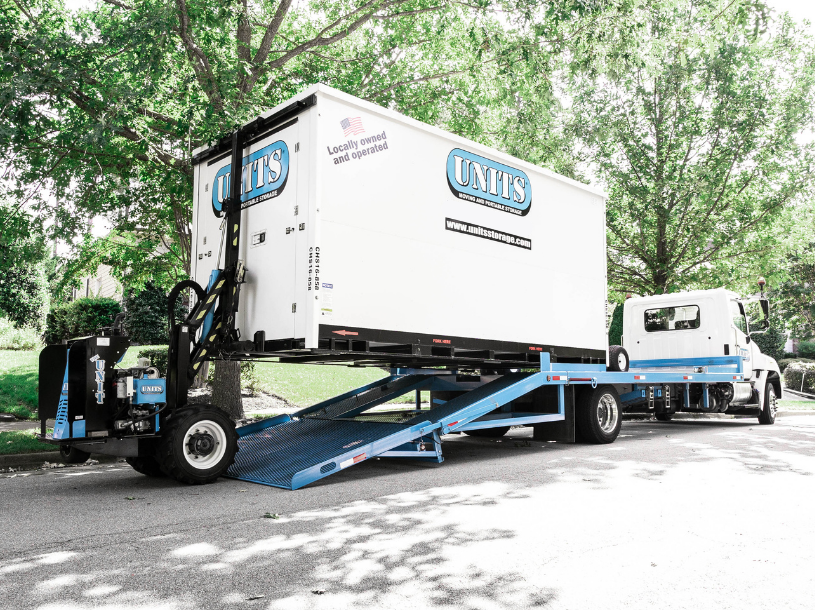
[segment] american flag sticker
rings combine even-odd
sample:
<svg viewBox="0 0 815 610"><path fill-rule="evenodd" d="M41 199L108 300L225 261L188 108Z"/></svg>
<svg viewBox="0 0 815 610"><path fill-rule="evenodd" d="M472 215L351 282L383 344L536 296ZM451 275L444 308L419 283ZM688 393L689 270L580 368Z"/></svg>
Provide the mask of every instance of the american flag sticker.
<svg viewBox="0 0 815 610"><path fill-rule="evenodd" d="M347 137L350 135L357 135L365 132L360 117L353 118L347 118L343 119L340 123L342 128L343 128L344 136Z"/></svg>

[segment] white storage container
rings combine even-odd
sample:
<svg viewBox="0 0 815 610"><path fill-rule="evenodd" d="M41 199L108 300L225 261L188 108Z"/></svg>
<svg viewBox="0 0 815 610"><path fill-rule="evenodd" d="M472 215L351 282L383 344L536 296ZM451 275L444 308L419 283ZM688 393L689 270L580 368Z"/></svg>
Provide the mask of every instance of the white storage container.
<svg viewBox="0 0 815 610"><path fill-rule="evenodd" d="M466 349L533 355L552 350L558 359L606 358L605 305L606 301L605 200L601 191L319 84L263 116L281 118L246 146L241 187L244 206L240 252L247 269L237 322L242 338L251 340L257 331L265 331L270 347L286 345L288 339L301 349L348 349L352 340L386 351L389 344L414 345L420 354L466 354ZM216 148L200 151L196 157L193 229L193 278L206 287L211 271L223 264L221 204L228 190L230 151ZM300 107L292 112L292 101L300 101Z"/></svg>

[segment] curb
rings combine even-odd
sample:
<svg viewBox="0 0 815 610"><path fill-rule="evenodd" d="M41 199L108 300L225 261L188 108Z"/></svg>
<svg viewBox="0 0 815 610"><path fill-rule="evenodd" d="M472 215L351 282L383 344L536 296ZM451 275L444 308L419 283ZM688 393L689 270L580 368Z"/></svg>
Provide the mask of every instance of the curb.
<svg viewBox="0 0 815 610"><path fill-rule="evenodd" d="M45 461L52 464L59 463L63 463L58 451L53 451L49 452L41 452L5 455L0 455L0 469L30 467L41 467ZM118 460L118 456L99 455L93 454L92 459L102 462L114 462ZM82 464L76 464L77 466Z"/></svg>

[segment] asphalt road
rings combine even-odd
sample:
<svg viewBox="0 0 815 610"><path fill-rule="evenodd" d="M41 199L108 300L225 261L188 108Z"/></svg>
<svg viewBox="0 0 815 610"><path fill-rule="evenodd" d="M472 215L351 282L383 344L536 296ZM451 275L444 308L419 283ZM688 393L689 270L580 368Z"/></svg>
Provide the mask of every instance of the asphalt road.
<svg viewBox="0 0 815 610"><path fill-rule="evenodd" d="M123 464L53 470L21 476L0 475L0 509L3 530L0 557L0 607L11 609L74 609L337 608L374 609L439 608L484 610L534 607L582 609L727 608L813 608L815 550L815 417L782 417L772 428L745 421L626 422L618 442L604 447L531 442L531 430L514 431L500 442L453 435L444 445L446 463L435 466L372 459L295 493L226 479L205 487L180 486L170 481L142 477Z"/></svg>

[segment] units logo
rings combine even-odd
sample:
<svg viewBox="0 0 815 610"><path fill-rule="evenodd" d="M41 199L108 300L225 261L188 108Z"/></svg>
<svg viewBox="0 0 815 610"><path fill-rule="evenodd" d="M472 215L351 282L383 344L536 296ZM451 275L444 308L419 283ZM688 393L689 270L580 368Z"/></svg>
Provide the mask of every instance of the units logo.
<svg viewBox="0 0 815 610"><path fill-rule="evenodd" d="M104 389L105 375L105 360L97 359L95 362L95 369L94 374L96 385L96 390L94 393L97 404L104 404L105 393Z"/></svg>
<svg viewBox="0 0 815 610"><path fill-rule="evenodd" d="M532 197L531 183L528 177L523 171L461 149L456 148L449 153L446 168L448 184L453 194L461 199L517 215L526 215L531 207Z"/></svg>
<svg viewBox="0 0 815 610"><path fill-rule="evenodd" d="M240 187L240 198L242 210L249 207L278 196L282 193L286 185L289 171L289 151L285 142L277 141L257 151L242 159L242 165ZM219 217L223 215L223 205L229 194L231 178L231 162L227 163L219 169L213 181L212 196L212 205L214 214Z"/></svg>
<svg viewBox="0 0 815 610"><path fill-rule="evenodd" d="M141 386L140 390L142 394L160 394L164 392L164 387L160 385L154 385L150 386Z"/></svg>

